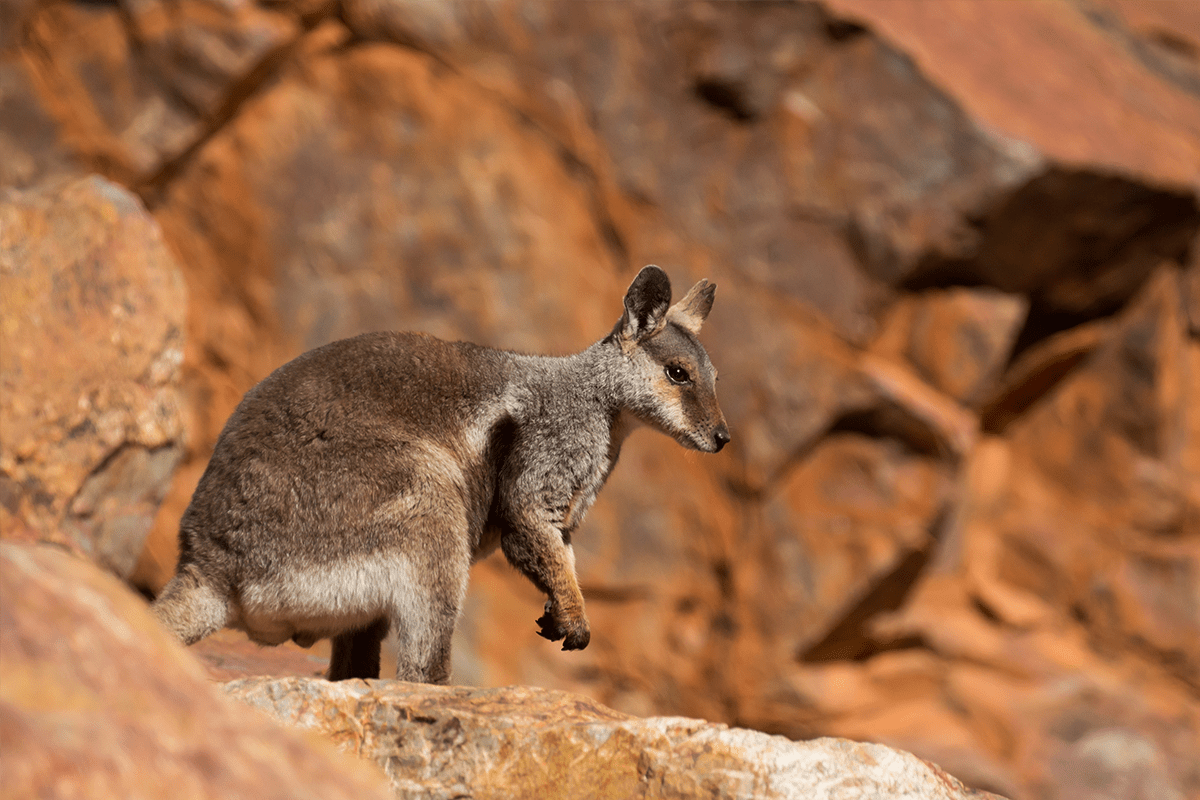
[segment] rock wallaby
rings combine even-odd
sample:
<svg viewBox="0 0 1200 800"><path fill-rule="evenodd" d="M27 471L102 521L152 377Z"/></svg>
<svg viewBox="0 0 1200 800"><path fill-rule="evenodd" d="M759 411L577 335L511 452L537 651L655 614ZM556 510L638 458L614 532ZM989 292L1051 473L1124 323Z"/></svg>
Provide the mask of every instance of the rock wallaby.
<svg viewBox="0 0 1200 800"><path fill-rule="evenodd" d="M572 651L589 645L590 631L576 577L571 537L616 463L623 441L639 423L658 429L686 447L715 454L731 439L715 394L715 370L696 336L714 301L715 285L701 280L674 306L668 276L650 265L637 274L624 299L624 313L609 335L579 354L562 357L524 355L409 333L371 333L319 347L281 367L248 392L223 429L210 462L181 521L179 568L152 608L160 620L188 645L226 626L243 630L258 643L275 645L290 639L305 647L332 636L331 680L379 677L381 640L392 630L397 637L397 679L441 683L449 679L451 637L466 594L470 565L500 547L510 563L548 596L538 633Z"/></svg>

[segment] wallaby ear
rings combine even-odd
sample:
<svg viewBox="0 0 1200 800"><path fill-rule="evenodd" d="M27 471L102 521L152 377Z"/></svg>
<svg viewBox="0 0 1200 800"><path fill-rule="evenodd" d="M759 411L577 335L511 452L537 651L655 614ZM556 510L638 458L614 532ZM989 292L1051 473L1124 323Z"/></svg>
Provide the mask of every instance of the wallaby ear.
<svg viewBox="0 0 1200 800"><path fill-rule="evenodd" d="M698 334L712 307L715 295L716 285L704 279L694 285L685 296L668 310L667 320L679 325L693 334Z"/></svg>
<svg viewBox="0 0 1200 800"><path fill-rule="evenodd" d="M624 298L624 313L618 326L620 338L629 342L639 341L659 331L665 324L671 297L670 281L665 272L657 266L650 265L643 268L632 282Z"/></svg>

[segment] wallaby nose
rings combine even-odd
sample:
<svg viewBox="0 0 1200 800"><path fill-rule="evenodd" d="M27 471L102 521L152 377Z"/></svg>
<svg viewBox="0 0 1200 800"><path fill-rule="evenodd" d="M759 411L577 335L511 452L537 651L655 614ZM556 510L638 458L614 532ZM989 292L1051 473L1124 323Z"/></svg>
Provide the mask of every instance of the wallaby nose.
<svg viewBox="0 0 1200 800"><path fill-rule="evenodd" d="M722 427L715 432L714 436L716 448L716 452L720 452L726 444L728 444L731 440L730 434L726 428Z"/></svg>

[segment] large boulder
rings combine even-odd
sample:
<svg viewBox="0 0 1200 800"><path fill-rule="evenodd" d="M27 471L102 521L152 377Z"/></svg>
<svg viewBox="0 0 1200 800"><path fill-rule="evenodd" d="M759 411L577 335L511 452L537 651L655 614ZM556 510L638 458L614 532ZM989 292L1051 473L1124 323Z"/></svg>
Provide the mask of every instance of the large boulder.
<svg viewBox="0 0 1200 800"><path fill-rule="evenodd" d="M1195 193L1200 186L1200 104L1195 101L1196 63L1175 57L1174 41L1183 52L1196 52L1200 31L1179 3L1146 4L1163 9L1159 13L1119 0L1107 0L1091 5L1065 3L1033 4L954 0L934 6L914 0L829 0L831 10L874 31L898 48L990 138L1028 153L1038 165L971 214L954 239L936 243L919 261L895 262L912 286L940 281L981 283L1009 292L1026 292L1040 314L1094 315L1112 312L1136 292L1161 259L1182 257L1199 219Z"/></svg>
<svg viewBox="0 0 1200 800"><path fill-rule="evenodd" d="M173 164L196 146L265 75L264 67L284 54L299 34L303 17L244 3L215 4L189 1L169 4L152 0L128 0L110 5L7 3L13 18L0 41L0 108L5 110L6 126L0 133L0 166L0 185L28 186L81 171L98 171L129 186L151 188L173 171Z"/></svg>
<svg viewBox="0 0 1200 800"><path fill-rule="evenodd" d="M387 796L382 768L396 797L674 797L683 796L803 798L807 800L867 800L884 797L935 800L983 799L940 770L908 754L881 746L836 740L795 743L779 737L687 719L635 719L578 696L527 688L488 690L425 686L389 681L331 683L320 678L248 679L226 684L225 695L203 677L199 666L149 614L142 600L88 562L45 545L0 543L0 647L5 655L0 693L0 733L6 793L14 797L139 798L252 796L266 798L381 798ZM302 732L287 729L241 703L257 707Z"/></svg>
<svg viewBox="0 0 1200 800"><path fill-rule="evenodd" d="M1032 145L1048 159L1075 165L1103 165L1125 175L1139 175L1155 183L1196 188L1200 179L1200 107L1191 95L1196 67L1178 54L1193 52L1200 39L1200 18L1189 1L1141 3L1136 0L1097 0L1085 6L1054 2L1031 7L1020 4L950 0L933 7L918 0L828 0L827 5L836 13L863 24L903 49L928 78L956 99L974 119L997 134ZM1004 31L1004 36L982 36L983 30Z"/></svg>
<svg viewBox="0 0 1200 800"><path fill-rule="evenodd" d="M967 547L986 539L975 567L992 572L1006 583L1083 622L1101 641L1124 642L1127 649L1149 648L1180 674L1200 675L1200 608L1191 600L1200 596L1200 467L1196 457L1196 410L1200 402L1200 381L1194 373L1195 340L1190 340L1180 298L1178 269L1163 269L1121 315L1087 358L1008 430L1007 461L1000 495L972 506L962 523L969 528Z"/></svg>
<svg viewBox="0 0 1200 800"><path fill-rule="evenodd" d="M82 550L124 578L130 576L182 452L183 427L179 380L187 303L183 279L156 223L135 196L101 177L91 177L61 185L0 192L0 272L4 346L0 350L0 506L4 536L63 541Z"/></svg>
<svg viewBox="0 0 1200 800"><path fill-rule="evenodd" d="M1096 331L1075 339L1092 343L1082 351L1055 344L1050 351L1070 354L1072 366L998 436L985 435L963 466L960 498L944 525L941 548L929 567L911 577L903 604L877 605L857 625L860 651L878 654L864 664L819 664L793 673L779 688L786 704L808 716L811 703L834 713L839 703L820 699L830 680L857 685L855 723L833 729L843 736L874 736L902 747L914 747L972 782L1008 790L1020 780L1026 788L1076 797L1190 797L1200 789L1186 752L1200 750L1200 705L1196 701L1200 628L1200 528L1196 439L1200 384L1196 377L1197 342L1189 338L1180 300L1178 267L1160 269L1124 312ZM927 749L913 745L940 716L948 722L937 746ZM797 734L808 728L776 706L774 729ZM908 715L884 709L902 701L910 705ZM979 756L1003 753L1007 768ZM1013 369L1032 377L1038 372L1015 363Z"/></svg>
<svg viewBox="0 0 1200 800"><path fill-rule="evenodd" d="M327 742L289 730L229 699L203 677L198 664L149 613L143 600L88 562L47 546L0 542L0 649L3 653L3 674L0 678L0 745L6 796L70 798L242 798L381 799L389 796L383 777L374 768L336 752Z"/></svg>

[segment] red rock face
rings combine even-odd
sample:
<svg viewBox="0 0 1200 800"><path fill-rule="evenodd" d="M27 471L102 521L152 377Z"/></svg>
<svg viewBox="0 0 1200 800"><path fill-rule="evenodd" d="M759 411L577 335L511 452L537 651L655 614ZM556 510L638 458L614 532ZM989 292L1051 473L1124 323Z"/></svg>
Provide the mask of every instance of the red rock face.
<svg viewBox="0 0 1200 800"><path fill-rule="evenodd" d="M3 347L0 351L0 425L4 436L0 449L0 517L7 537L55 540L88 554L123 578L131 574L181 455L183 432L178 373L183 354L185 291L182 278L157 225L134 195L102 178L90 177L55 188L31 191L6 190L0 197L0 248L3 252Z"/></svg>
<svg viewBox="0 0 1200 800"><path fill-rule="evenodd" d="M485 687L521 682L579 691L625 712L687 714L803 737L826 733L901 745L980 787L1026 798L1200 797L1200 442L1200 101L1200 29L1191 3L1098 1L1036 3L833 0L823 4L343 2L259 6L8 4L0 18L0 183L22 186L96 170L141 195L188 283L182 377L186 452L133 579L153 592L172 570L175 527L223 423L244 391L288 357L330 340L377 328L416 329L501 347L560 353L582 348L612 327L627 280L646 262L665 266L679 289L704 276L720 286L704 333L735 442L717 457L694 455L651 433L634 436L575 544L594 637L588 650L567 655L532 635L542 598L498 558L477 566L456 643L456 679ZM302 652L262 666L215 643L208 652L214 670L313 672ZM116 474L79 491L80 508L104 508L124 485ZM81 456L65 451L54 462L86 476ZM25 380L12 391L36 398L44 382Z"/></svg>

